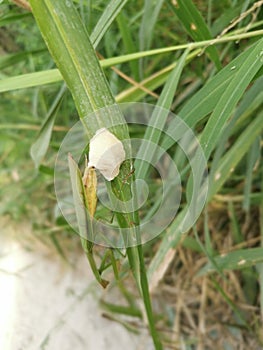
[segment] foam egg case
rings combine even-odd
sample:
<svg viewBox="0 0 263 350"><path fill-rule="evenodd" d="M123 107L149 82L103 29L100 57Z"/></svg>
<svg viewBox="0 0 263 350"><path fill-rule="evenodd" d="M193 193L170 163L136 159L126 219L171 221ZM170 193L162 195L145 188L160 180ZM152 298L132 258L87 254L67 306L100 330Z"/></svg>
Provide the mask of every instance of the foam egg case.
<svg viewBox="0 0 263 350"><path fill-rule="evenodd" d="M104 176L106 180L111 181L119 174L119 170L122 163L125 159L125 151L122 142L118 138L105 128L100 128L95 134L90 141L89 157L88 168L94 168L100 171L100 173Z"/></svg>

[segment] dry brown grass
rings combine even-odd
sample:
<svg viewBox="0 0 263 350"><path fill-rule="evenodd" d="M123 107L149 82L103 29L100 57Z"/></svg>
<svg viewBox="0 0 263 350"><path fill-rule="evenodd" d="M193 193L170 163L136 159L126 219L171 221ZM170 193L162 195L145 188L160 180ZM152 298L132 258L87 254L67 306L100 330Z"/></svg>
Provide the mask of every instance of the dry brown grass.
<svg viewBox="0 0 263 350"><path fill-rule="evenodd" d="M259 289L254 274L251 278L251 286L247 285L250 280L248 275L241 271L225 271L223 276L215 273L202 277L197 277L199 270L207 261L206 255L183 247L183 242L178 247L174 258L161 283L155 291L155 297L158 311L163 315L170 315L170 319L166 316L163 324L167 323L162 330L167 340L167 348L176 349L184 349L187 344L192 344L191 349L249 349L258 350L263 349L263 337L262 322L260 318ZM208 223L213 247L219 254L242 248L258 246L260 241L259 226L259 215L256 207L246 216L238 203L235 207L235 211L244 240L238 244L234 243L230 214L225 203L213 202L208 209ZM198 233L201 240L204 241L203 226L203 217L201 217L197 224Z"/></svg>

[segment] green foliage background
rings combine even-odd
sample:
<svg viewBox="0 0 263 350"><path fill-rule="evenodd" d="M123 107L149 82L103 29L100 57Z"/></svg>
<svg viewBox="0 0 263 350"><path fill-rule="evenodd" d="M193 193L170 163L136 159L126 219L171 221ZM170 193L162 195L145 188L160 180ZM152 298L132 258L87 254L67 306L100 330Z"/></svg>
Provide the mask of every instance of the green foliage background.
<svg viewBox="0 0 263 350"><path fill-rule="evenodd" d="M147 271L150 284L159 268L165 263L167 255L173 249L184 249L194 259L201 256L206 258L205 263L194 273L209 279L211 287L224 302L231 315L228 320L247 346L263 343L260 329L263 313L263 248L262 141L263 117L262 110L263 80L262 1L175 1L87 1L68 1L78 10L79 17L99 55L105 58L101 63L113 96L119 102L141 101L164 107L180 115L198 134L207 158L211 180L209 202L197 224L184 239L178 234L179 216L158 242L154 241L145 248L143 253L148 263ZM54 160L61 141L68 130L81 116L78 100L73 101L52 58L59 54L52 49L50 54L32 14L9 0L0 1L0 158L1 162L0 177L0 213L11 215L13 219L20 220L27 217L38 232L51 238L59 253L66 257L61 247L62 236L72 236L71 230L59 214L53 188L53 172ZM220 279L231 281L228 273L242 269L237 278L245 297L245 303L254 308L255 312L246 314L240 306L240 301L229 297L229 289L220 287ZM173 307L167 306L169 312L162 314L162 325L174 324L176 318ZM182 340L187 348L199 342L192 339L194 333L182 332ZM163 334L159 335L151 329L156 348L162 349L160 343L170 342ZM176 147L164 138L163 143L172 156L176 154ZM134 259L142 265L142 252L138 251L133 257L129 256L130 268ZM137 306L127 297L131 314L138 314ZM63 58L55 58L63 76ZM31 3L37 20L38 5L32 0ZM225 225L218 223L218 211L225 219ZM230 237L227 252L224 239L226 234ZM132 136L141 134L141 130L131 130ZM111 263L116 276L115 256ZM80 55L85 56L85 48L80 46ZM234 344L229 336L228 349ZM59 6L59 2L55 1L49 6ZM146 310L148 300L143 293ZM110 311L114 313L114 307L108 305ZM160 279L167 283L164 274ZM40 26L43 35L46 28ZM33 143L33 156L35 165L31 157ZM180 275L180 268L174 271Z"/></svg>

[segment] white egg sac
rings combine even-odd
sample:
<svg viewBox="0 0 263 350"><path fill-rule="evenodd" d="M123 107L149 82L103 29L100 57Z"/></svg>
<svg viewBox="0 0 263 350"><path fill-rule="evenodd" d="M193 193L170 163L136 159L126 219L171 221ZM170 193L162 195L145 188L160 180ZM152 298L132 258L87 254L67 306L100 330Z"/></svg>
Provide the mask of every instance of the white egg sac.
<svg viewBox="0 0 263 350"><path fill-rule="evenodd" d="M101 174L109 181L113 180L119 173L120 166L125 159L125 153L123 145L121 141L114 135L105 128L101 128L103 129L99 129L90 141L89 158L88 167L93 167L100 171Z"/></svg>

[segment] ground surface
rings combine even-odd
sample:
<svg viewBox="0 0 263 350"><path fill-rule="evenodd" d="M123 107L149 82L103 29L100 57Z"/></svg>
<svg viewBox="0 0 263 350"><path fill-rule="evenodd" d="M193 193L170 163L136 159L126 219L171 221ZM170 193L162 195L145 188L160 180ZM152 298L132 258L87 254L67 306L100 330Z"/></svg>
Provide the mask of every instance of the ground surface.
<svg viewBox="0 0 263 350"><path fill-rule="evenodd" d="M29 225L17 226L12 226L8 220L0 220L0 285L1 301L0 324L0 350L55 350L59 349L70 350L94 349L98 350L139 349L148 349L142 338L128 332L123 326L102 317L102 311L98 304L98 299L101 293L101 288L95 283L87 262L83 254L76 254L74 268L62 261L62 259L38 242L25 240L24 236L28 236Z"/></svg>

